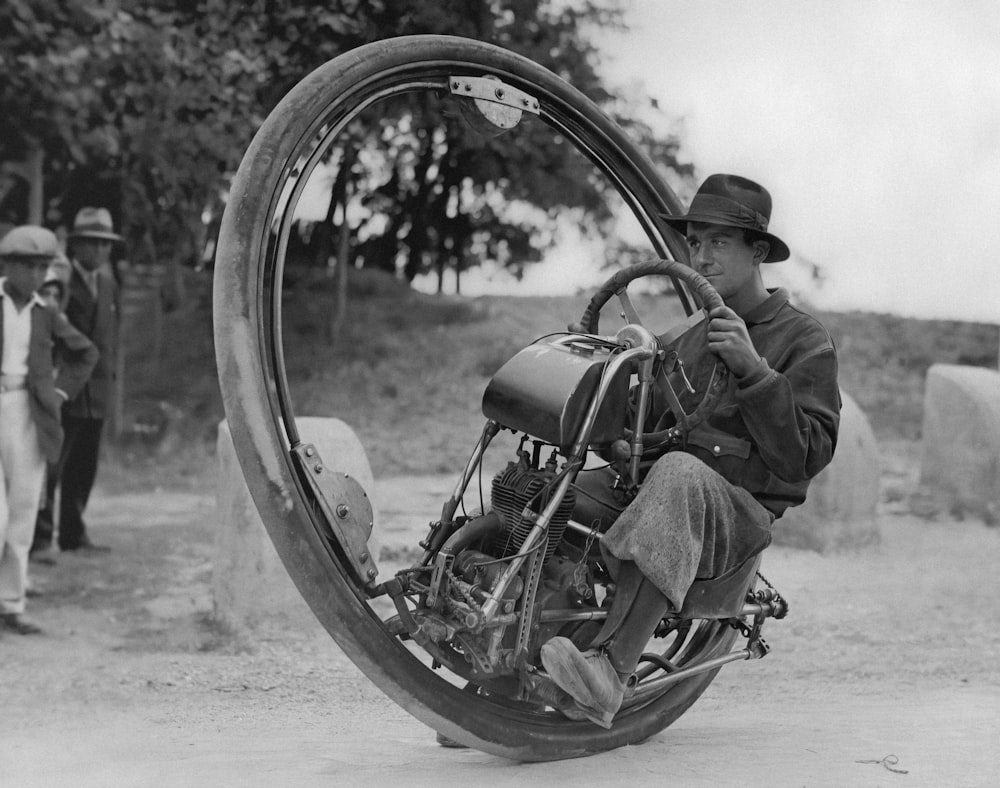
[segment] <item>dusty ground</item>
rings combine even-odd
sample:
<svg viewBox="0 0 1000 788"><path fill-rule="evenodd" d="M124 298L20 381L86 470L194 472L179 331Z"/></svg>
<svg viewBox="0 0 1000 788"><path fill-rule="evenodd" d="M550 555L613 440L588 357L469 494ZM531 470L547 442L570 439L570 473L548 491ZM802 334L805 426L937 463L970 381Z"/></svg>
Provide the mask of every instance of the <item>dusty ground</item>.
<svg viewBox="0 0 1000 788"><path fill-rule="evenodd" d="M104 557L59 556L59 566L33 568L40 597L31 601L31 614L48 631L44 637L1 637L0 698L6 713L0 716L0 774L9 786L370 785L518 785L522 784L736 786L987 786L1000 784L1000 601L996 581L1000 557L1000 529L975 521L917 518L896 493L881 511L881 544L863 552L824 556L772 546L763 571L791 602L790 616L764 629L773 651L765 660L727 666L698 703L672 727L645 744L578 761L524 765L476 752L440 749L431 732L388 700L353 667L315 623L241 634L223 633L211 621L214 500L211 494L164 492L124 495L98 490L91 515L93 537L115 549ZM399 538L421 530L429 515L396 505L383 507ZM421 479L390 479L379 486L397 502L427 486Z"/></svg>

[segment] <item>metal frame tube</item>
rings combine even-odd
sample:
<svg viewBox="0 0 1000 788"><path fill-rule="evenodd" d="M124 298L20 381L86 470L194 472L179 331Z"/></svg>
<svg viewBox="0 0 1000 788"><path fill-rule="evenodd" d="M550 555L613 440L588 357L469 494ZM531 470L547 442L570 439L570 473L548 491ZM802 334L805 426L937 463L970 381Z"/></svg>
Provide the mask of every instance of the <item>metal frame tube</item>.
<svg viewBox="0 0 1000 788"><path fill-rule="evenodd" d="M529 554L540 542L553 516L560 505L581 464L599 408L620 368L633 360L648 357L652 351L646 348L634 348L625 351L609 361L595 396L592 400L555 492L541 513L536 517L534 525L526 537L517 555L512 558L483 606L484 620L489 621L500 609L500 601ZM534 513L526 509L521 516L534 517Z"/></svg>
<svg viewBox="0 0 1000 788"><path fill-rule="evenodd" d="M656 694L671 685L691 677L720 667L731 662L750 659L753 655L748 647L740 650L712 659L697 664L640 684L630 699L642 699L649 695Z"/></svg>

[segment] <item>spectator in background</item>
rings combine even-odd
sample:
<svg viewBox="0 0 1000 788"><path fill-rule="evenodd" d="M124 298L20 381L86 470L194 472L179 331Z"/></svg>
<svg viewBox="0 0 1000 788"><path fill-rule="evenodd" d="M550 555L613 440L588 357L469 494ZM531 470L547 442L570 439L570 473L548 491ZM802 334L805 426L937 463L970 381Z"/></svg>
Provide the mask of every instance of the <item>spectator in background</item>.
<svg viewBox="0 0 1000 788"><path fill-rule="evenodd" d="M61 311L65 311L67 300L69 284L72 277L72 266L67 256L61 250L50 264L47 272L43 289L53 282L57 283L60 291L59 307Z"/></svg>
<svg viewBox="0 0 1000 788"><path fill-rule="evenodd" d="M59 249L55 235L42 227L22 225L11 230L0 241L0 258L6 275L0 279L0 462L4 479L0 489L0 625L19 634L34 634L41 630L24 616L28 574L28 555L42 487L46 459L54 462L59 456L63 435L60 424L61 406L84 385L97 360L98 350L56 309L45 306L36 293L44 278L49 264Z"/></svg>
<svg viewBox="0 0 1000 788"><path fill-rule="evenodd" d="M35 534L29 556L36 564L56 565L54 557L50 555L53 532L53 526L51 519L38 517L36 521ZM66 290L63 278L53 272L53 265L50 265L44 282L37 292L40 299L44 304L62 313L64 312ZM46 467L45 484L39 506L40 513L49 497L49 480L57 471L57 462L47 462ZM69 261L60 253L68 269Z"/></svg>
<svg viewBox="0 0 1000 788"><path fill-rule="evenodd" d="M58 278L47 278L37 292L39 297L46 306L49 306L61 312L63 311L63 301L65 290L63 283Z"/></svg>
<svg viewBox="0 0 1000 788"><path fill-rule="evenodd" d="M110 213L106 208L85 207L78 212L67 240L71 269L65 311L70 322L98 347L100 358L89 380L77 396L63 406L63 424L66 435L58 465L50 470L44 505L38 515L33 551L40 552L51 547L54 529L54 505L56 490L60 491L58 526L58 545L61 551L105 552L111 548L95 544L90 540L83 517L96 476L104 421L113 406L114 388L120 337L120 288L111 266L112 245L123 240L114 230Z"/></svg>

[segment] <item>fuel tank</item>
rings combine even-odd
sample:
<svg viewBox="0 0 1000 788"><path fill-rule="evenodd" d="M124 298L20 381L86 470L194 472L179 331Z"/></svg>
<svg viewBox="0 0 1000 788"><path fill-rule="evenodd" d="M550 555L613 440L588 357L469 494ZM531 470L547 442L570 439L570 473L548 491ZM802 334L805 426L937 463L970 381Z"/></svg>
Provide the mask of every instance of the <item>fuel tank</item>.
<svg viewBox="0 0 1000 788"><path fill-rule="evenodd" d="M607 350L583 345L538 342L520 351L500 368L485 389L482 406L484 415L506 427L524 432L558 447L564 454L570 450L592 399L598 389L604 368L613 357ZM623 436L626 423L630 372L627 365L619 369L601 405L589 440L590 444L607 444Z"/></svg>

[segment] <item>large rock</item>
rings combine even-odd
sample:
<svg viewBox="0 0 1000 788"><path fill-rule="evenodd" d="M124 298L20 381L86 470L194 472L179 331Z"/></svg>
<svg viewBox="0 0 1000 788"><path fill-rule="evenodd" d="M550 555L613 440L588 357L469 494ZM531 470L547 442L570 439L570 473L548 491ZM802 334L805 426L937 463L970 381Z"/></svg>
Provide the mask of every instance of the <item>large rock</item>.
<svg viewBox="0 0 1000 788"><path fill-rule="evenodd" d="M1000 373L994 370L977 367L935 364L928 371L925 390L920 479L921 486L943 497L952 507L971 512L995 523L1000 512Z"/></svg>
<svg viewBox="0 0 1000 788"><path fill-rule="evenodd" d="M219 471L217 491L217 522L213 571L213 595L216 620L233 631L253 628L266 622L280 620L298 627L321 627L292 582L274 548L252 500L237 459L227 422L223 420L219 426L217 440ZM337 419L302 417L295 422L304 440L315 445L319 455L329 468L349 474L371 495L374 485L372 473L365 451L354 432L343 422ZM378 556L381 548L370 539L373 556Z"/></svg>
<svg viewBox="0 0 1000 788"><path fill-rule="evenodd" d="M842 391L843 402L837 448L832 462L811 483L805 503L789 510L774 525L774 543L824 552L835 549L860 547L879 541L877 512L880 490L880 461L878 447L866 415L852 398Z"/></svg>

